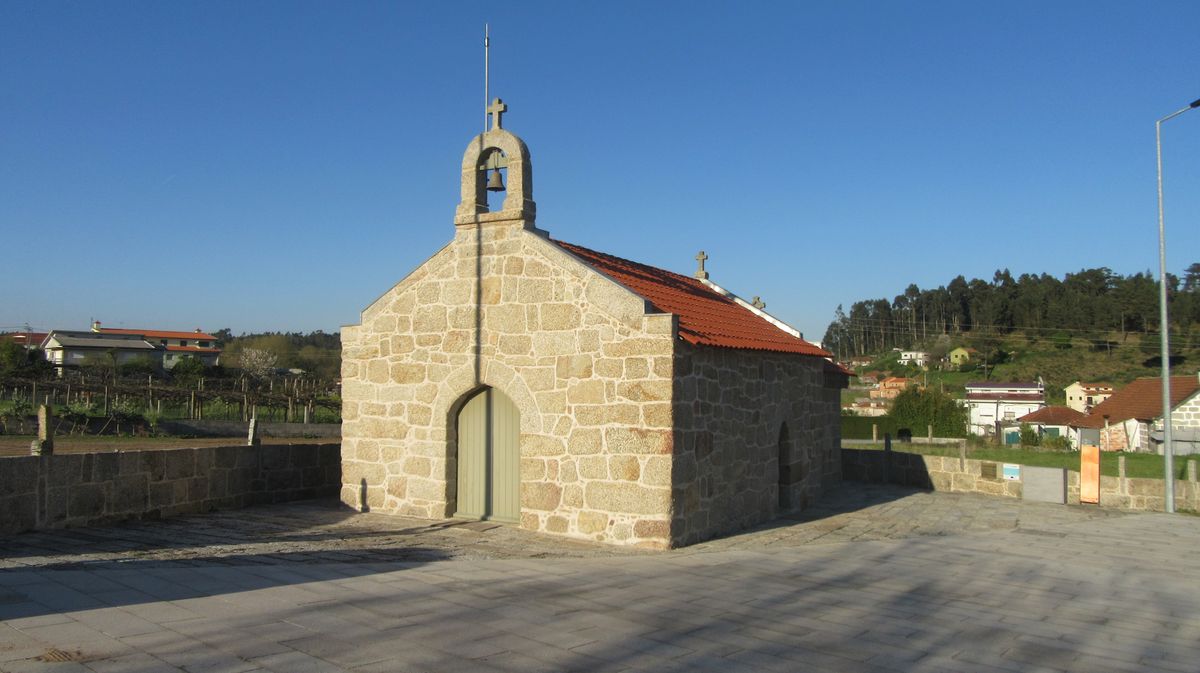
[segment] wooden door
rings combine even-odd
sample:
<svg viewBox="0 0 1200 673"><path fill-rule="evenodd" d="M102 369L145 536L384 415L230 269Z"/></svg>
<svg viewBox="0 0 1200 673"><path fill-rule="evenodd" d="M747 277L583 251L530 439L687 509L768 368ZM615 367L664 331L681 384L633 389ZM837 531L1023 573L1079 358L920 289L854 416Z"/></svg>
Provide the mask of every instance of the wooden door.
<svg viewBox="0 0 1200 673"><path fill-rule="evenodd" d="M515 404L500 392L490 388L482 391L469 400L460 412L457 420L458 434L458 480L456 517L513 522L519 521L519 412Z"/></svg>

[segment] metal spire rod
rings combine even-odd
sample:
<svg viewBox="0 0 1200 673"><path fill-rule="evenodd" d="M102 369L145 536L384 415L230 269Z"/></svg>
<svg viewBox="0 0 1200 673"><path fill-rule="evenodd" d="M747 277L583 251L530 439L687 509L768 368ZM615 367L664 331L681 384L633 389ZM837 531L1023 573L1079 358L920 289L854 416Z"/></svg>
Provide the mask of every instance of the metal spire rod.
<svg viewBox="0 0 1200 673"><path fill-rule="evenodd" d="M488 115L489 117L488 107L490 103L489 94L489 58L490 47L489 26L485 21L485 37L484 41L485 53L484 103L484 120L483 131L486 133L488 129Z"/></svg>

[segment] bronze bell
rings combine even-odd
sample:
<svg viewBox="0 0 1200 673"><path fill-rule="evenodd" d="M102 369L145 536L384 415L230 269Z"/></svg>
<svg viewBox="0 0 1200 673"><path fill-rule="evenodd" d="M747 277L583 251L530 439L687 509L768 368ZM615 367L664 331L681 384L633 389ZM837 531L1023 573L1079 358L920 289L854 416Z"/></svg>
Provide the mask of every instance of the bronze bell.
<svg viewBox="0 0 1200 673"><path fill-rule="evenodd" d="M499 169L492 169L490 174L486 188L487 191L496 192L504 191L505 187Z"/></svg>

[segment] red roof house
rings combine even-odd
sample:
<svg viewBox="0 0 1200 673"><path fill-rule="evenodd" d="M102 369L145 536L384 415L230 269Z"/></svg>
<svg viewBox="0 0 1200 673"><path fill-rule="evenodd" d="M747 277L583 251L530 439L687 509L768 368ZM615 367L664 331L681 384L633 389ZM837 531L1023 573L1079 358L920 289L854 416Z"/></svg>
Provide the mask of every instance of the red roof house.
<svg viewBox="0 0 1200 673"><path fill-rule="evenodd" d="M92 323L92 331L98 334L137 336L158 347L163 353L163 367L170 370L182 358L188 356L198 358L207 366L215 366L219 361L221 350L218 346L218 340L215 336L203 332L198 328L190 331L114 328L104 328L98 320Z"/></svg>
<svg viewBox="0 0 1200 673"><path fill-rule="evenodd" d="M1047 406L1018 418L1016 422L1023 423L1058 426L1070 426L1082 420L1087 415L1065 406Z"/></svg>
<svg viewBox="0 0 1200 673"><path fill-rule="evenodd" d="M1137 379L1116 391L1105 401L1095 406L1087 416L1072 425L1083 429L1098 430L1098 442L1102 450L1150 451L1154 449L1150 434L1155 425L1160 427L1163 413L1162 398L1162 379L1156 376ZM1169 403L1173 411L1172 428L1195 429L1200 427L1200 379L1196 376L1171 376Z"/></svg>

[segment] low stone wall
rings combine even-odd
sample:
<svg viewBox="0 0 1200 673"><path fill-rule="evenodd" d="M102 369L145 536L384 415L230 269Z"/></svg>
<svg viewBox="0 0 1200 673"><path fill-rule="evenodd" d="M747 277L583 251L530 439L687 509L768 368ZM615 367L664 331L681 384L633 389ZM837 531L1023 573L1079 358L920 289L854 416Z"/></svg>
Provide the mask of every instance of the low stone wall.
<svg viewBox="0 0 1200 673"><path fill-rule="evenodd" d="M1165 511L1165 481L1160 479L1109 477L1100 476L1100 506L1137 511ZM1175 506L1177 510L1200 512L1200 484L1194 479L1175 479ZM1067 496L1068 504L1079 504L1080 482L1080 472L1068 471Z"/></svg>
<svg viewBox="0 0 1200 673"><path fill-rule="evenodd" d="M1002 475L1002 463L998 462L898 452L842 448L841 452L843 480L875 483L892 483L939 491L976 493L1020 498L1024 494L1021 480L1005 480ZM1100 506L1137 511L1164 511L1164 480L1155 479L1100 476ZM1196 469L1189 469L1189 479L1175 481L1175 503L1178 510L1200 511L1200 483L1196 478ZM1067 504L1079 504L1079 471L1067 471Z"/></svg>
<svg viewBox="0 0 1200 673"><path fill-rule="evenodd" d="M248 432L248 422L242 421L214 420L161 420L158 425L159 429L169 434L176 435L202 437L229 437L246 436ZM315 437L320 438L341 439L341 423L335 423L300 423L266 422L260 421L258 426L259 434L266 437L289 438Z"/></svg>
<svg viewBox="0 0 1200 673"><path fill-rule="evenodd" d="M83 526L127 519L154 518L336 495L340 488L340 444L319 444L207 447L201 448L0 458L0 534L12 534L35 529Z"/></svg>
<svg viewBox="0 0 1200 673"><path fill-rule="evenodd" d="M892 483L939 491L979 493L1012 497L1022 497L1021 482L1002 479L1000 465L994 462L900 452L842 448L841 453L843 480L875 483ZM994 468L985 472L984 463L990 463Z"/></svg>

